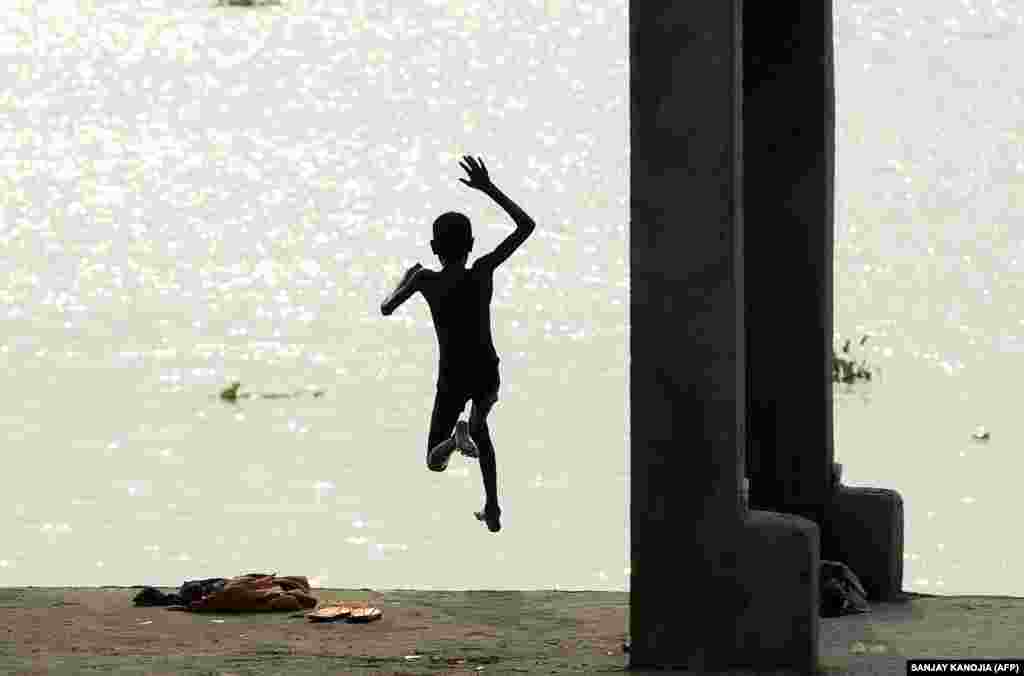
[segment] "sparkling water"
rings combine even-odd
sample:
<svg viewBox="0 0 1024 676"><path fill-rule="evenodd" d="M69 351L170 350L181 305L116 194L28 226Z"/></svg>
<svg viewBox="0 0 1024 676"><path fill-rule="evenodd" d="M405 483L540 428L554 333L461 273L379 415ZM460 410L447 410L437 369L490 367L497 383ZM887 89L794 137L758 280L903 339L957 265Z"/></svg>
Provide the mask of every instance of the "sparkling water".
<svg viewBox="0 0 1024 676"><path fill-rule="evenodd" d="M307 2L292 0L247 9L208 2L18 1L0 18L0 214L0 362L7 376L0 413L7 468L0 514L0 585L180 584L184 579L262 571L309 575L315 584L387 588L625 588L628 553L625 412L628 207L627 5L623 2ZM478 464L457 455L446 474L431 473L424 463L438 357L428 307L416 296L390 318L380 317L379 304L412 262L438 267L429 247L431 221L446 210L462 211L473 220L477 255L488 252L512 230L512 221L488 197L459 183L463 154L483 157L494 181L538 222L537 233L496 273L493 316L504 386L489 423L496 447L504 530L495 536L473 517L484 501ZM300 393L292 398L217 398L233 380L251 394Z"/></svg>
<svg viewBox="0 0 1024 676"><path fill-rule="evenodd" d="M837 169L835 325L843 339L872 335L858 353L881 369L881 380L854 392L837 390L835 425L836 459L844 464L845 484L899 489L905 501L904 589L929 593L1024 595L1017 569L1021 547L1009 534L1016 530L1017 477L1024 468L1018 450L1024 441L1017 410L1016 378L1022 371L1020 298L1022 245L1021 210L1024 205L1024 130L1020 113L1024 79L1014 55L1023 33L1024 3L1017 1L845 2L836 3ZM990 433L988 441L974 439L979 425Z"/></svg>

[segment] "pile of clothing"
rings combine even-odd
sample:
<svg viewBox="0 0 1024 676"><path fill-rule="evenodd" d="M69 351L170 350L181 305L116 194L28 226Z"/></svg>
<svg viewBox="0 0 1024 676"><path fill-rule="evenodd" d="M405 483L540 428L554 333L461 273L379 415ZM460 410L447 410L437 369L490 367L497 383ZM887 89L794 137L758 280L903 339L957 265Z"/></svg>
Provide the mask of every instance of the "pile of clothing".
<svg viewBox="0 0 1024 676"><path fill-rule="evenodd" d="M312 595L306 576L287 576L279 577L274 574L247 574L229 579L221 578L187 581L180 587L177 593L166 594L153 587L145 587L132 599L136 606L164 606L171 610L183 610L196 612L213 611L219 612L292 611L315 608L318 602Z"/></svg>

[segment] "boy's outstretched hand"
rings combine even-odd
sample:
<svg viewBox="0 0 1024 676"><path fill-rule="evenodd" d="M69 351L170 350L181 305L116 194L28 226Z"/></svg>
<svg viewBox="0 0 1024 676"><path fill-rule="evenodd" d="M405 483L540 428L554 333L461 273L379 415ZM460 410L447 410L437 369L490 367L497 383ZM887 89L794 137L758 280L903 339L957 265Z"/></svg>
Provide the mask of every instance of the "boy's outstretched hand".
<svg viewBox="0 0 1024 676"><path fill-rule="evenodd" d="M461 178L459 180L466 185L477 190L486 191L493 186L486 168L481 158L475 159L470 156L464 156L463 161L459 164L467 173L470 179L469 181Z"/></svg>

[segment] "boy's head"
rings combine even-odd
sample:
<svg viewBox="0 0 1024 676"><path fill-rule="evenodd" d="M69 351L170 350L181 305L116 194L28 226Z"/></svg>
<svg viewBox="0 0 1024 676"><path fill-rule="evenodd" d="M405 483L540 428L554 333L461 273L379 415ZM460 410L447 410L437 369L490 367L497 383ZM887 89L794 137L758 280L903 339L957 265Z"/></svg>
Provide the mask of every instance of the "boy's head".
<svg viewBox="0 0 1024 676"><path fill-rule="evenodd" d="M443 265L460 262L466 259L473 246L473 240L470 220L463 214L455 212L447 212L438 217L433 224L433 238L431 242L432 251L439 257Z"/></svg>

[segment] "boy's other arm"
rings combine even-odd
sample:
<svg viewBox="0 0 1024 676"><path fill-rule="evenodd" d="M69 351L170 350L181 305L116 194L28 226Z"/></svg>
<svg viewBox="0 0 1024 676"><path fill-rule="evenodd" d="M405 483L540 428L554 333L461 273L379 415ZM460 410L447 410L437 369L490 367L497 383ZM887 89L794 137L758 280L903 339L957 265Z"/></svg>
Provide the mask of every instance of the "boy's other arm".
<svg viewBox="0 0 1024 676"><path fill-rule="evenodd" d="M492 184L482 191L487 194L505 210L516 224L516 229L509 235L490 253L480 258L477 264L487 266L492 270L507 260L516 249L523 244L535 228L535 221L495 186Z"/></svg>
<svg viewBox="0 0 1024 676"><path fill-rule="evenodd" d="M403 277L394 291L384 301L381 306L381 311L384 316L389 316L400 306L414 294L419 290L420 273L422 269L421 265L418 263L408 270Z"/></svg>

